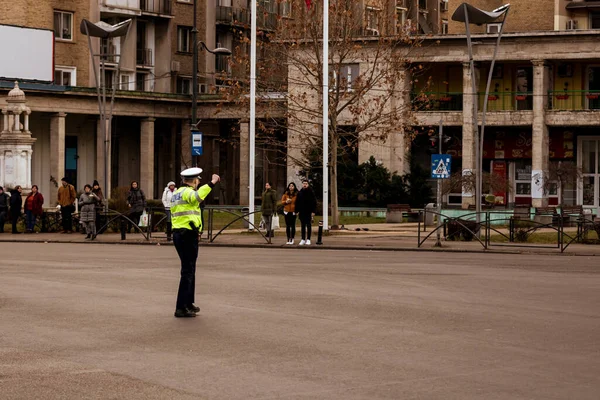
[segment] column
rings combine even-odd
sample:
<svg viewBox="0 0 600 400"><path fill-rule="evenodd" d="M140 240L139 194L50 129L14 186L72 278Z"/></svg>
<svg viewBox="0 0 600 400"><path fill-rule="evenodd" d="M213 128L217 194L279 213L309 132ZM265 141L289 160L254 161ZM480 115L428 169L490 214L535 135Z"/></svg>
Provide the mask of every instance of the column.
<svg viewBox="0 0 600 400"><path fill-rule="evenodd" d="M60 185L60 180L64 177L65 171L65 145L66 113L58 113L51 116L50 123L50 175L55 178L56 182ZM58 187L51 183L49 196L47 203L51 205L56 205L57 201Z"/></svg>
<svg viewBox="0 0 600 400"><path fill-rule="evenodd" d="M476 129L479 129L474 124L474 103L477 95L473 92L471 71L469 63L463 63L463 111L462 148L463 176L470 174L475 174L477 165L476 156ZM475 205L475 183L474 179L472 187L467 187L463 186L462 199L462 207L467 209L469 205Z"/></svg>
<svg viewBox="0 0 600 400"><path fill-rule="evenodd" d="M240 205L249 205L249 131L249 120L241 120L240 123L240 182L239 186L240 200Z"/></svg>
<svg viewBox="0 0 600 400"><path fill-rule="evenodd" d="M154 130L155 118L147 118L142 120L141 119L140 146L140 187L145 192L147 199L154 198Z"/></svg>
<svg viewBox="0 0 600 400"><path fill-rule="evenodd" d="M104 134L108 135L110 126L107 120L105 124L106 132L102 132L102 124L100 118L97 123L96 138L96 177L102 189L103 194L106 198L110 198L111 174L111 144L110 137L106 138ZM107 179L105 182L105 163L107 167ZM105 145L107 145L107 152L105 157Z"/></svg>
<svg viewBox="0 0 600 400"><path fill-rule="evenodd" d="M532 207L544 207L548 205L548 196L544 189L545 176L547 173L549 165L549 131L545 121L545 109L547 108L548 96L547 96L550 84L550 77L549 68L544 62L544 60L533 60L533 115L532 138L532 183L531 187L532 195Z"/></svg>

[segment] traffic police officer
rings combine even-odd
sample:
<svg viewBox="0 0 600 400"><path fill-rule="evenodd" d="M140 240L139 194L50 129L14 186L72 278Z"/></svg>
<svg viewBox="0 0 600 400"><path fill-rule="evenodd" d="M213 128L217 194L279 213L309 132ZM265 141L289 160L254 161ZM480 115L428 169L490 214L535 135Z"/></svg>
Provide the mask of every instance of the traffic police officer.
<svg viewBox="0 0 600 400"><path fill-rule="evenodd" d="M213 174L211 182L200 187L200 175L203 169L197 168L190 168L181 172L183 186L176 190L171 199L171 210L173 234L173 241L181 262L181 275L176 305L175 318L195 317L200 309L194 305L196 263L198 255L199 232L202 228L202 223L200 205L201 201L205 198L220 179L219 175Z"/></svg>

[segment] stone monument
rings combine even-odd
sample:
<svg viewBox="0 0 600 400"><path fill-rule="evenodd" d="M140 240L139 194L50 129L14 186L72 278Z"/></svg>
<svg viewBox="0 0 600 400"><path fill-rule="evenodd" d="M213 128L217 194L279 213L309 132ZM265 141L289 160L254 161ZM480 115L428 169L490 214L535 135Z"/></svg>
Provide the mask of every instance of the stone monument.
<svg viewBox="0 0 600 400"><path fill-rule="evenodd" d="M31 169L32 155L33 151L32 147L36 139L31 137L31 133L29 130L29 116L31 112L30 108L26 106L26 99L25 94L19 87L16 81L15 86L9 93L6 101L7 105L2 111L3 128L0 134L0 185L6 188L13 188L17 185L21 185L26 192L32 187L31 179L32 173ZM24 119L21 124L21 117Z"/></svg>

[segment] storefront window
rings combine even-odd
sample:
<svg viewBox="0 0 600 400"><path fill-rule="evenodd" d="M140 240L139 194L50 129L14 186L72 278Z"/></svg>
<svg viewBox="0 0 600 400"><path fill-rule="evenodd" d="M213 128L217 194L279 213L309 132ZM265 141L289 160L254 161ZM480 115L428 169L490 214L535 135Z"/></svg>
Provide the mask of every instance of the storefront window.
<svg viewBox="0 0 600 400"><path fill-rule="evenodd" d="M595 177L584 177L583 182L583 205L591 206L595 206Z"/></svg>
<svg viewBox="0 0 600 400"><path fill-rule="evenodd" d="M588 140L582 140L582 153L583 151L582 160L582 169L584 174L592 173L596 173L596 141Z"/></svg>

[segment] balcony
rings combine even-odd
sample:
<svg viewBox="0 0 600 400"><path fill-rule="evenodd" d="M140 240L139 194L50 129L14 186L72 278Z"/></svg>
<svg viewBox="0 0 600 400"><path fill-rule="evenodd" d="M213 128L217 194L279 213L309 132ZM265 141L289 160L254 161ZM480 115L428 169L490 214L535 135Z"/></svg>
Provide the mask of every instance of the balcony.
<svg viewBox="0 0 600 400"><path fill-rule="evenodd" d="M140 8L142 12L149 13L165 15L172 15L171 0L140 0Z"/></svg>
<svg viewBox="0 0 600 400"><path fill-rule="evenodd" d="M139 66L148 67L152 67L153 65L152 49L144 48L138 48L136 52L136 64Z"/></svg>
<svg viewBox="0 0 600 400"><path fill-rule="evenodd" d="M549 91L548 109L553 110L567 111L570 110L600 110L600 90L566 91L562 90L560 91Z"/></svg>
<svg viewBox="0 0 600 400"><path fill-rule="evenodd" d="M216 11L216 22L222 24L241 26L249 26L251 22L251 15L250 10L243 8L237 8L226 6L217 6ZM264 29L272 30L276 29L278 21L278 17L276 13L267 12L267 13L259 11L257 17L257 24L259 28Z"/></svg>
<svg viewBox="0 0 600 400"><path fill-rule="evenodd" d="M413 93L411 97L412 106L414 111L462 111L463 107L463 94L456 92L422 92L420 93Z"/></svg>
<svg viewBox="0 0 600 400"><path fill-rule="evenodd" d="M533 109L533 92L491 92L488 96L488 111L525 111ZM485 93L478 93L479 99L479 110L483 110L483 104L485 96Z"/></svg>

